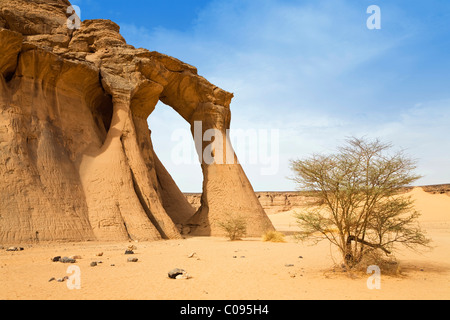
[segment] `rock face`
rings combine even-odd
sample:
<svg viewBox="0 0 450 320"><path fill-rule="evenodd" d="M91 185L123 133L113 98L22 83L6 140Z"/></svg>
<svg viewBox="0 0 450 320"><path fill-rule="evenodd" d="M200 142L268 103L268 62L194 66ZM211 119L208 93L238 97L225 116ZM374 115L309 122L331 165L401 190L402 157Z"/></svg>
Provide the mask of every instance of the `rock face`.
<svg viewBox="0 0 450 320"><path fill-rule="evenodd" d="M224 133L230 125L230 105L233 95L215 86L199 75L195 68L169 56L128 45L119 32L119 26L108 20L95 20L83 21L79 30L72 30L67 27L69 1L63 0L0 0L0 242L7 243L29 241L78 241L97 240L106 241L171 239L180 237L180 227L189 225L193 234L208 235L222 235L215 223L236 210L248 219L248 234L257 236L273 227L255 195L250 183L239 164L205 163L201 162L204 178L201 206L196 213L179 189L153 151L151 135L147 121L159 100L175 109L193 127L195 121L202 121L202 133L212 128ZM231 148L225 134L222 140L214 139L214 148L222 144ZM200 143L198 153L202 153L208 143Z"/></svg>
<svg viewBox="0 0 450 320"><path fill-rule="evenodd" d="M314 200L308 197L299 192L256 192L257 198L264 210L268 215L273 214L289 211L294 209L304 207L309 203ZM187 193L186 192L185 196L189 203L196 209L201 206L201 194Z"/></svg>
<svg viewBox="0 0 450 320"><path fill-rule="evenodd" d="M274 214L289 211L294 209L303 207L314 200L306 196L299 192L256 192L257 197L264 209L267 214Z"/></svg>

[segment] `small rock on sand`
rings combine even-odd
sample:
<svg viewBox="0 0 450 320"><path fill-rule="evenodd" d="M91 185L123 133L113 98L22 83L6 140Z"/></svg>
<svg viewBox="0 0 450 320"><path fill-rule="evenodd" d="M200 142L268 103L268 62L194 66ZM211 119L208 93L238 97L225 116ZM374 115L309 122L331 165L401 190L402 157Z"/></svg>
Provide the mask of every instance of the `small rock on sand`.
<svg viewBox="0 0 450 320"><path fill-rule="evenodd" d="M125 253L125 255L130 255L134 254L134 251L130 250L126 250Z"/></svg>
<svg viewBox="0 0 450 320"><path fill-rule="evenodd" d="M128 258L127 262L138 262L138 258Z"/></svg>
<svg viewBox="0 0 450 320"><path fill-rule="evenodd" d="M97 262L92 262L91 261L90 266L93 267L97 266Z"/></svg>
<svg viewBox="0 0 450 320"><path fill-rule="evenodd" d="M190 275L185 272L184 273L177 275L175 279L178 280L187 280L191 278Z"/></svg>
<svg viewBox="0 0 450 320"><path fill-rule="evenodd" d="M64 281L69 279L70 278L66 276L62 278L59 278L55 281L60 282L64 282Z"/></svg>
<svg viewBox="0 0 450 320"><path fill-rule="evenodd" d="M174 279L179 275L181 275L186 272L185 270L177 268L175 268L168 272L168 274L169 278Z"/></svg>
<svg viewBox="0 0 450 320"><path fill-rule="evenodd" d="M60 262L65 263L76 263L76 260L74 259L72 259L68 257L64 257L60 259Z"/></svg>
<svg viewBox="0 0 450 320"><path fill-rule="evenodd" d="M10 247L5 250L11 252L23 251L25 249L21 247Z"/></svg>

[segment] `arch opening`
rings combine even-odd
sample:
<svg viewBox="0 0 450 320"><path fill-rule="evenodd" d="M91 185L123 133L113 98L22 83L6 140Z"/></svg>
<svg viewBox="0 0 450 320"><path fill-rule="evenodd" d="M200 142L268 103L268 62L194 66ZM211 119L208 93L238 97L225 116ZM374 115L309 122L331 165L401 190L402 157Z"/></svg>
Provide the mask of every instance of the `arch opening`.
<svg viewBox="0 0 450 320"><path fill-rule="evenodd" d="M169 106L159 101L155 109L148 119L148 124L153 138L152 141L155 152L180 189L184 193L202 193L203 180L203 176L197 153L190 129L189 123L185 120L173 109Z"/></svg>

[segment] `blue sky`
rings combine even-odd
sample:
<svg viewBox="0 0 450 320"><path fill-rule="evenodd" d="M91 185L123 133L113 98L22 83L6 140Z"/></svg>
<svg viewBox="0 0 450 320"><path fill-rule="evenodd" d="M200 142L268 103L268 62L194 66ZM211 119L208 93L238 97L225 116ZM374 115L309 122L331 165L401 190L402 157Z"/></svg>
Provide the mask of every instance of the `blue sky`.
<svg viewBox="0 0 450 320"><path fill-rule="evenodd" d="M121 32L129 44L168 54L197 67L200 74L216 85L235 94L232 104L232 129L279 130L278 169L275 174L263 175L260 170L267 164L242 160L244 169L257 191L272 191L295 190L295 185L287 177L292 175L288 167L290 160L304 157L316 152L331 152L349 136L364 136L389 142L418 160L417 173L425 176L417 184L450 183L450 0L411 1L395 0L242 0L126 1L81 0L71 2L81 7L81 20L100 18L113 20L121 26ZM180 165L174 161L173 152L179 142L174 134L179 129L188 130L188 124L169 107L160 104L149 120L156 152L182 190L186 192L200 192L202 181L201 171L198 163ZM381 10L381 30L369 30L365 24L370 15L366 11L369 5L378 5Z"/></svg>

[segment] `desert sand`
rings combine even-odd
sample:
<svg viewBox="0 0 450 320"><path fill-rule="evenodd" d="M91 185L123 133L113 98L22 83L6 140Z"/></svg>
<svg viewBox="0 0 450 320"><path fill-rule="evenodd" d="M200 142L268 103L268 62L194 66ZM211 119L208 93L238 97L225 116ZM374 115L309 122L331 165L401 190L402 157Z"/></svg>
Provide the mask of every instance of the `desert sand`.
<svg viewBox="0 0 450 320"><path fill-rule="evenodd" d="M0 251L0 299L105 299L198 300L261 299L265 300L338 299L450 299L450 196L426 193L419 187L410 192L416 202L416 206L422 213L420 223L432 240L433 249L418 253L401 249L397 255L402 273L396 276L381 275L381 289L367 289L367 280L370 275L332 271L333 264L339 261L339 256L325 241L315 246L297 242L291 235L297 230L292 211L268 215L277 230L288 234L286 243L263 242L260 238L250 238L233 242L221 237L189 237L185 239L167 240L152 242L93 242L34 244L24 246L24 251L14 252ZM81 289L69 290L66 282L49 281L52 277L59 278L70 275L66 273L69 265L49 260L55 256L66 256L81 255L75 264L80 268ZM166 275L172 268L183 268L192 277L187 280L172 280ZM137 263L126 262L130 256L123 254L130 244L137 246L134 257L139 258ZM94 261L103 261L94 268L89 265ZM104 256L95 256L102 251Z"/></svg>

